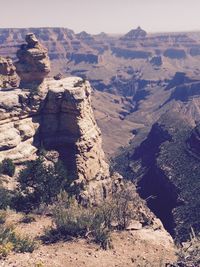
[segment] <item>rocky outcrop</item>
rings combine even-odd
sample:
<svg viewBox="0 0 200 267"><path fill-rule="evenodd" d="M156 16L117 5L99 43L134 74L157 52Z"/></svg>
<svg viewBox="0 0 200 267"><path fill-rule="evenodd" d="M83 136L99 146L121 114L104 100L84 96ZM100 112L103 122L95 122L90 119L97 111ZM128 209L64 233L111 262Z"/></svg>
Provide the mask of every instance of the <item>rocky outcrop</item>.
<svg viewBox="0 0 200 267"><path fill-rule="evenodd" d="M79 78L67 78L62 80L54 82L46 82L44 86L49 88L47 96L45 99L41 112L41 118L40 129L37 137L46 149L55 149L59 151L61 156L65 162L69 171L76 179L75 184L79 183L84 187L86 186L87 190L83 190L81 197L83 201L87 201L89 199L95 202L110 194L107 190L112 188L112 181L109 172L108 165L105 161L104 153L101 146L102 144L101 133L95 121L91 104L91 88L89 83ZM99 186L101 183L101 189Z"/></svg>
<svg viewBox="0 0 200 267"><path fill-rule="evenodd" d="M19 83L19 79L16 73L16 69L11 59L7 57L8 58L1 57L0 55L0 88L4 88L17 87Z"/></svg>
<svg viewBox="0 0 200 267"><path fill-rule="evenodd" d="M17 52L17 56L19 60L16 64L16 70L21 80L20 87L23 88L30 88L34 87L43 82L44 78L47 76L50 71L50 62L47 53L47 49L41 45L37 39L34 34L31 33L26 35L26 44L22 44L20 48Z"/></svg>
<svg viewBox="0 0 200 267"><path fill-rule="evenodd" d="M118 186L120 186L121 177L115 174L115 178L110 178L109 167L105 160L104 153L101 146L101 133L96 123L91 106L91 88L89 82L85 82L80 78L73 77L60 80L49 79L43 82L41 92L34 94L30 91L19 89L7 92L0 92L0 160L8 157L18 162L33 158L37 151L41 146L47 150L57 150L65 163L69 173L74 179L76 185L81 187L80 200L84 203L96 203L107 197Z"/></svg>

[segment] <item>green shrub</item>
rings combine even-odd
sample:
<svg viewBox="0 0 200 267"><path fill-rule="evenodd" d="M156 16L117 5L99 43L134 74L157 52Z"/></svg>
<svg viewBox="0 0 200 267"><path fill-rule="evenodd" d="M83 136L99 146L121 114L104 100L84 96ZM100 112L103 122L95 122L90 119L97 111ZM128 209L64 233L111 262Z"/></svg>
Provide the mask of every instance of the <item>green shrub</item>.
<svg viewBox="0 0 200 267"><path fill-rule="evenodd" d="M112 248L112 242L109 229L103 227L97 228L97 226L93 234L94 236L94 240L98 245L99 243L101 247L106 250Z"/></svg>
<svg viewBox="0 0 200 267"><path fill-rule="evenodd" d="M111 247L111 240L110 233L113 229L113 221L118 229L125 229L133 218L135 218L134 209L135 192L134 192L128 187L127 187L119 193L115 195L112 199L106 200L100 205L97 207L91 207L85 208L79 204L78 204L76 200L67 196L66 193L62 193L58 198L58 202L54 206L52 210L53 214L53 219L55 227L50 229L46 233L46 241L51 242L55 242L61 239L68 239L71 237L87 237L99 244L105 249Z"/></svg>
<svg viewBox="0 0 200 267"><path fill-rule="evenodd" d="M7 158L2 161L0 169L1 173L2 173L11 177L14 176L15 172L15 165L11 159Z"/></svg>
<svg viewBox="0 0 200 267"><path fill-rule="evenodd" d="M7 190L6 188L2 188L4 187L0 185L0 209L6 209L6 208L11 206L12 204L12 199L13 195L12 195L11 191Z"/></svg>
<svg viewBox="0 0 200 267"><path fill-rule="evenodd" d="M83 208L82 206L77 203L75 199L71 199L68 208L59 207L59 206L55 207L53 213L54 222L58 231L63 235L76 236L84 236L91 227L93 219L94 219L94 215L90 209Z"/></svg>
<svg viewBox="0 0 200 267"><path fill-rule="evenodd" d="M110 230L105 222L104 212L102 212L100 208L96 208L92 207L86 208L78 204L76 200L72 198L70 198L65 202L55 205L53 209L53 221L56 228L47 229L45 235L43 239L46 242L55 242L61 239L69 240L73 237L87 237L99 244L105 249L109 248L111 243L110 234L109 235Z"/></svg>
<svg viewBox="0 0 200 267"><path fill-rule="evenodd" d="M137 198L136 193L131 185L132 184L127 183L124 188L124 189L114 195L113 200L113 219L117 224L118 225L118 229L126 229L126 228L129 224L131 220L135 219L135 207L134 203L136 202Z"/></svg>
<svg viewBox="0 0 200 267"><path fill-rule="evenodd" d="M19 186L18 187L18 191L15 197L16 209L26 210L30 210L39 207L39 205L43 203L46 204L51 204L55 202L57 198L57 196L61 190L67 190L72 182L67 178L67 173L62 163L60 162L53 164L46 165L43 157L40 157L34 161L27 162L26 167L20 173L18 177Z"/></svg>
<svg viewBox="0 0 200 267"><path fill-rule="evenodd" d="M28 252L32 253L35 249L37 247L37 243L32 239L27 236L22 237L24 236L16 235L15 233L15 238L13 240L14 247L14 251L20 253Z"/></svg>
<svg viewBox="0 0 200 267"><path fill-rule="evenodd" d="M33 240L26 236L23 236L25 237L16 234L14 230L13 226L10 226L0 225L0 257L5 257L12 251L23 253L24 252L33 252L36 247L37 247L37 243Z"/></svg>

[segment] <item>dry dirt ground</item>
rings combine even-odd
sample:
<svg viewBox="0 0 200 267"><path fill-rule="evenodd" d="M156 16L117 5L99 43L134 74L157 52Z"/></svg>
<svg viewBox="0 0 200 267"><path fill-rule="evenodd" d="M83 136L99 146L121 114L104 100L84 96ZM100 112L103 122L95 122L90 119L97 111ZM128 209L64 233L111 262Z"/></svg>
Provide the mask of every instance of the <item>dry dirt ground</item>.
<svg viewBox="0 0 200 267"><path fill-rule="evenodd" d="M89 243L86 240L80 239L69 242L60 242L49 245L40 244L38 248L32 253L25 253L21 254L17 253L12 253L5 259L0 260L0 266L3 267L130 267L158 267L164 267L167 262L172 262L176 259L175 254L175 249L170 237L164 232L160 230L155 231L152 229L142 228L141 230L117 232L112 233L113 248L109 250L102 250L98 245ZM21 215L14 213L10 213L7 223L13 223L16 227L16 231L22 234L26 234L32 237L40 237L44 232L44 228L50 226L52 222L49 217L41 216L36 216L36 221L29 224L25 224L20 222Z"/></svg>

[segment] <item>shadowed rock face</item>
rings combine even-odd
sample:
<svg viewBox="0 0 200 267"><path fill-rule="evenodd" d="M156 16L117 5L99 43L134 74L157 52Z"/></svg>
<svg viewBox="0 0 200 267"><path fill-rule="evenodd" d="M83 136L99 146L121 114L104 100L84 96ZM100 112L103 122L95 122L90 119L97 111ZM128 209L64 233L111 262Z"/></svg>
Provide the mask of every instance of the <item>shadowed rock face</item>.
<svg viewBox="0 0 200 267"><path fill-rule="evenodd" d="M17 56L19 60L16 64L16 70L21 79L20 87L32 88L35 85L37 85L43 82L44 78L47 76L50 71L50 62L47 53L47 49L40 44L34 34L31 33L26 35L26 43L28 44L22 44L20 49L17 52Z"/></svg>
<svg viewBox="0 0 200 267"><path fill-rule="evenodd" d="M200 142L199 125L193 130L193 122L181 112L174 109L162 115L160 119L153 125L146 139L132 152L129 149L129 165L132 170L132 176L136 179L138 187L138 191L141 197L147 200L148 207L161 219L166 229L179 241L186 241L190 236L191 226L198 234L200 227L200 199L199 195L200 185L200 170L199 159Z"/></svg>
<svg viewBox="0 0 200 267"><path fill-rule="evenodd" d="M19 79L16 73L16 69L14 65L13 64L12 60L9 58L0 57L0 88L4 88L17 87L18 83L19 83Z"/></svg>
<svg viewBox="0 0 200 267"><path fill-rule="evenodd" d="M170 48L166 50L165 50L163 55L166 57L173 59L182 59L186 58L186 52L182 49L178 49Z"/></svg>

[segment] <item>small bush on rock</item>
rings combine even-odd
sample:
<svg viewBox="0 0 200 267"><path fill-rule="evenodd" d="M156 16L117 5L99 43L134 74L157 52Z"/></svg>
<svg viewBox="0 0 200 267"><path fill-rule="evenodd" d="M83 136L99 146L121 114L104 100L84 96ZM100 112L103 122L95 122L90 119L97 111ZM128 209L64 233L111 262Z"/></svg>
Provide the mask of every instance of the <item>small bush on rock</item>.
<svg viewBox="0 0 200 267"><path fill-rule="evenodd" d="M7 158L5 159L4 159L0 165L0 173L10 176L10 177L14 176L15 172L15 165L11 159Z"/></svg>
<svg viewBox="0 0 200 267"><path fill-rule="evenodd" d="M34 161L27 162L25 169L22 170L19 175L18 178L19 185L15 200L16 206L15 208L20 210L29 211L40 206L40 204L52 204L57 198L57 196L61 190L66 190L70 185L70 181L67 177L67 173L62 163L57 161L55 164L46 165L43 157L40 157Z"/></svg>

